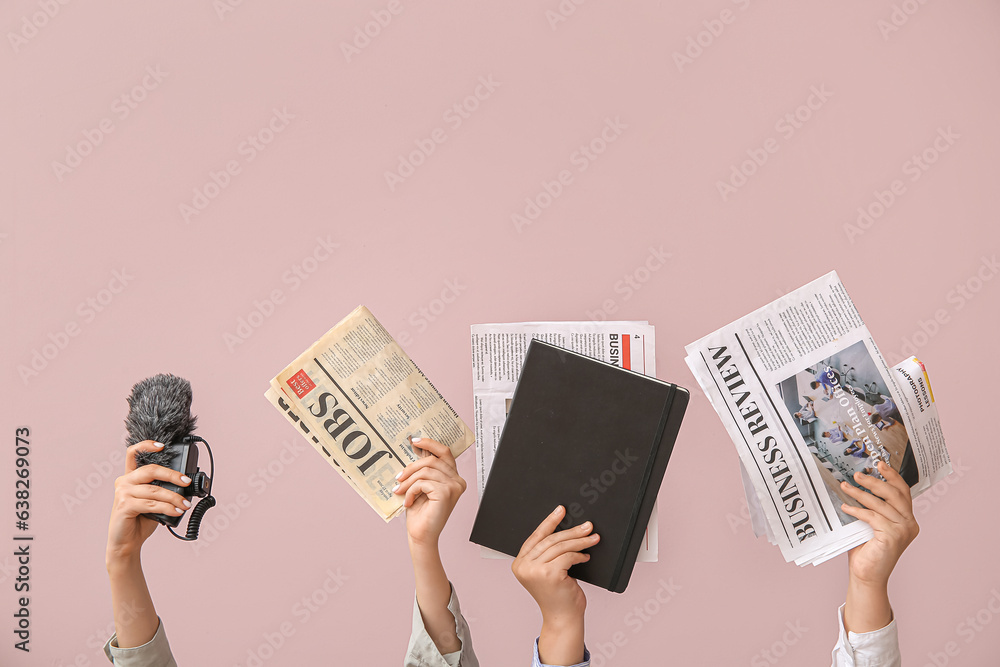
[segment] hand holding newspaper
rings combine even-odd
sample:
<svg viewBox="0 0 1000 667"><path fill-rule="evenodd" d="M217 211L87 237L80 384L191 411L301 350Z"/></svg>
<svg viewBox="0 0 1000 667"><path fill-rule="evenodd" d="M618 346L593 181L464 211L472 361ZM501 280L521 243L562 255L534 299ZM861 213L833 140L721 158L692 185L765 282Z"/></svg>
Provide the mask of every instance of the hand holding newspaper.
<svg viewBox="0 0 1000 667"><path fill-rule="evenodd" d="M405 466L419 458L410 444L409 437L428 437L448 446L456 458L474 442L473 435L464 422L367 308L359 306L270 381L266 398L369 504L387 522L402 512L403 498L392 493L396 476Z"/></svg>
<svg viewBox="0 0 1000 667"><path fill-rule="evenodd" d="M852 477L857 472L878 476L876 461L881 459L901 474L915 497L952 472L925 366L913 356L889 369L835 271L830 273L686 347L687 363L725 425L739 453L743 480L755 533L778 545L787 562L819 564L872 538L872 528L841 511L841 504L860 505L839 487L842 481L859 487Z"/></svg>

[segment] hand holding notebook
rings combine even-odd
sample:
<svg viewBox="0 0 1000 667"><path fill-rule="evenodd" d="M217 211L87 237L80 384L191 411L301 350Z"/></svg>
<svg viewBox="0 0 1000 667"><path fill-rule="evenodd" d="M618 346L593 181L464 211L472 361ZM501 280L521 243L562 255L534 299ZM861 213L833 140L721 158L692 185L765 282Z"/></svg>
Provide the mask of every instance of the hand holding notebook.
<svg viewBox="0 0 1000 667"><path fill-rule="evenodd" d="M544 664L577 664L584 661L584 615L586 607L586 597L581 585L567 573L570 566L588 561L591 556L581 551L598 543L600 538L594 531L590 522L554 533L567 512L564 507L558 506L526 540L511 567L515 577L536 601L542 614L543 622L538 642L538 651Z"/></svg>
<svg viewBox="0 0 1000 667"><path fill-rule="evenodd" d="M603 539L589 550L590 558L570 565L569 576L621 593L627 586L689 397L685 389L533 339L528 349L508 417L483 494L471 537L473 542L513 556L556 505L564 506L563 525L567 527L590 521Z"/></svg>

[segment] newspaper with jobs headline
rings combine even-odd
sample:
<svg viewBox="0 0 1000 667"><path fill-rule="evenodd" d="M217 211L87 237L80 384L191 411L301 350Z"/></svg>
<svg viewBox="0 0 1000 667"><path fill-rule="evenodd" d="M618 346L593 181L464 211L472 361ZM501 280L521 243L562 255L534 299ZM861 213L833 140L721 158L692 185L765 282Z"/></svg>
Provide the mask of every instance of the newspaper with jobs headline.
<svg viewBox="0 0 1000 667"><path fill-rule="evenodd" d="M403 498L392 493L396 476L406 465L420 458L409 442L409 437L428 437L449 447L456 458L472 445L474 435L451 406L367 308L359 306L271 380L266 398L386 522L402 513Z"/></svg>
<svg viewBox="0 0 1000 667"><path fill-rule="evenodd" d="M472 325L471 330L473 371L474 426L477 445L477 480L480 497L483 493L530 341L535 338L611 364L655 377L655 346L654 327L645 322L534 322ZM638 562L657 562L657 512L655 504L637 558ZM481 546L481 557L507 559L506 555ZM592 502L586 490L582 490L579 503Z"/></svg>
<svg viewBox="0 0 1000 667"><path fill-rule="evenodd" d="M868 525L841 511L842 503L861 506L840 488L841 481L860 487L853 478L856 471L879 476L875 464L880 459L901 474L915 497L952 472L926 365L914 356L888 367L837 273L833 271L686 347L686 362L724 424L738 451L746 496L755 533L778 545L785 559L801 565L818 564L867 541L874 534Z"/></svg>

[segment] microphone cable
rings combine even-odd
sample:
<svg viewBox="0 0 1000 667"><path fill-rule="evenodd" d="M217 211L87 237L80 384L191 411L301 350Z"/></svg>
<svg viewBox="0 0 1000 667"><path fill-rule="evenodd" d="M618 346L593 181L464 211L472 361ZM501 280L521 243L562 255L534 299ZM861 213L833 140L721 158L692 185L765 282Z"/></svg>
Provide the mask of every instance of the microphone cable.
<svg viewBox="0 0 1000 667"><path fill-rule="evenodd" d="M198 436L191 435L184 438L185 443L199 442L203 443L208 451L210 459L209 493L199 501L192 511L187 524L186 535L182 536L175 532L172 526L166 525L167 529L178 539L185 541L194 541L198 539L201 524L207 511L218 504L211 491L214 486L214 457L210 445L205 439ZM196 485L200 488L193 489L197 495L201 488L201 480L192 480L192 484Z"/></svg>

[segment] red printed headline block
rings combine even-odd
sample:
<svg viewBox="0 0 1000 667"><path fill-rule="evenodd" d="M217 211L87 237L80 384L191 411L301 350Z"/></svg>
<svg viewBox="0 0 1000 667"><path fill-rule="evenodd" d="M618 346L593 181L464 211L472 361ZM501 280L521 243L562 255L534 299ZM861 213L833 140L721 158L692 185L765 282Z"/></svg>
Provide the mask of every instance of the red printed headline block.
<svg viewBox="0 0 1000 667"><path fill-rule="evenodd" d="M301 370L287 380L287 384L295 393L298 398L303 397L316 387L315 383L311 379L304 370Z"/></svg>

